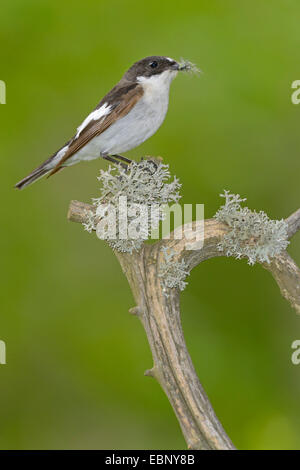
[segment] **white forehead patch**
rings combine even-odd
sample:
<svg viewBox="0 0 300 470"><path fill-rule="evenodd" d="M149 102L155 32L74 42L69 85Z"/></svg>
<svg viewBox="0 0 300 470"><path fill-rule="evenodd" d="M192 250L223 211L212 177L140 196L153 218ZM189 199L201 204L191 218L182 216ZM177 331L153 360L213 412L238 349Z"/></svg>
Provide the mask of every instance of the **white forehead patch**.
<svg viewBox="0 0 300 470"><path fill-rule="evenodd" d="M77 129L77 133L75 138L78 138L81 133L83 130L91 121L96 120L103 118L110 112L111 106L106 103L105 104L100 107L100 108L95 110L87 116L87 117Z"/></svg>
<svg viewBox="0 0 300 470"><path fill-rule="evenodd" d="M174 62L174 59L167 57L166 58L167 60L171 62Z"/></svg>

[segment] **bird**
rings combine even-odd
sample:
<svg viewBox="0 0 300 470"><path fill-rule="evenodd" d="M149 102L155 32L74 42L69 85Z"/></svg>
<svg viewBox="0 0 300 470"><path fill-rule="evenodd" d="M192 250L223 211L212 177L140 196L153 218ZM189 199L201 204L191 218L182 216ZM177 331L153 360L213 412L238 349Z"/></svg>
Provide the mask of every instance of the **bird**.
<svg viewBox="0 0 300 470"><path fill-rule="evenodd" d="M62 147L28 175L14 186L21 190L46 175L51 176L64 168L75 164L81 161L88 161L101 157L115 164L126 166L132 162L121 154L136 147L145 141L155 133L164 121L168 108L170 84L176 76L179 71L189 70L192 64L188 62L180 63L171 58L163 56L149 56L134 63L126 72L121 79L104 97L95 108L78 127L74 136Z"/></svg>

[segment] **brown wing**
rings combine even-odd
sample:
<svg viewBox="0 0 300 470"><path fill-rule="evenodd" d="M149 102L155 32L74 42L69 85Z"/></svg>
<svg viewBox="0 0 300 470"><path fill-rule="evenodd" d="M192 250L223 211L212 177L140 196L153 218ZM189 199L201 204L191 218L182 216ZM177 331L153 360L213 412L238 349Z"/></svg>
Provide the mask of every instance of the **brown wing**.
<svg viewBox="0 0 300 470"><path fill-rule="evenodd" d="M90 140L102 133L118 119L127 115L132 108L140 99L143 95L143 90L142 86L137 84L135 85L129 84L131 85L119 86L117 85L99 104L96 109L100 107L105 103L112 106L110 113L96 121L91 121L81 132L77 139L75 136L69 143L69 148L62 158L48 175L50 176L60 170L64 162L86 145ZM114 98L117 96L117 103Z"/></svg>

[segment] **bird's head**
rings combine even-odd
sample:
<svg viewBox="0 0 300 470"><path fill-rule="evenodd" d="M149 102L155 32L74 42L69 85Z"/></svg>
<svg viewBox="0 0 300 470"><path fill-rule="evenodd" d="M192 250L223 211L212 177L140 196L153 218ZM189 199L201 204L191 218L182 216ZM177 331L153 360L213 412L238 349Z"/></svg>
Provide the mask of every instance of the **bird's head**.
<svg viewBox="0 0 300 470"><path fill-rule="evenodd" d="M128 81L135 82L145 83L152 82L164 82L169 83L176 77L177 73L180 69L180 64L174 60L170 58L162 56L149 56L133 64L128 71L124 74L124 79Z"/></svg>

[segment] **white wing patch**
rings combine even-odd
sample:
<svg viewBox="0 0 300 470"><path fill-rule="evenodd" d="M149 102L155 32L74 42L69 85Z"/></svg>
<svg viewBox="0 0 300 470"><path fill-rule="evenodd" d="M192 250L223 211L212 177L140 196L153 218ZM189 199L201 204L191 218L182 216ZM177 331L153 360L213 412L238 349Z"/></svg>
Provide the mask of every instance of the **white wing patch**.
<svg viewBox="0 0 300 470"><path fill-rule="evenodd" d="M91 121L96 120L103 118L110 112L111 106L106 103L105 104L100 107L100 108L95 110L87 116L87 117L77 129L77 133L75 137L75 139L79 137L79 136L83 130Z"/></svg>
<svg viewBox="0 0 300 470"><path fill-rule="evenodd" d="M60 149L47 166L51 169L61 160L67 151L69 147L68 148L68 144L61 149Z"/></svg>

